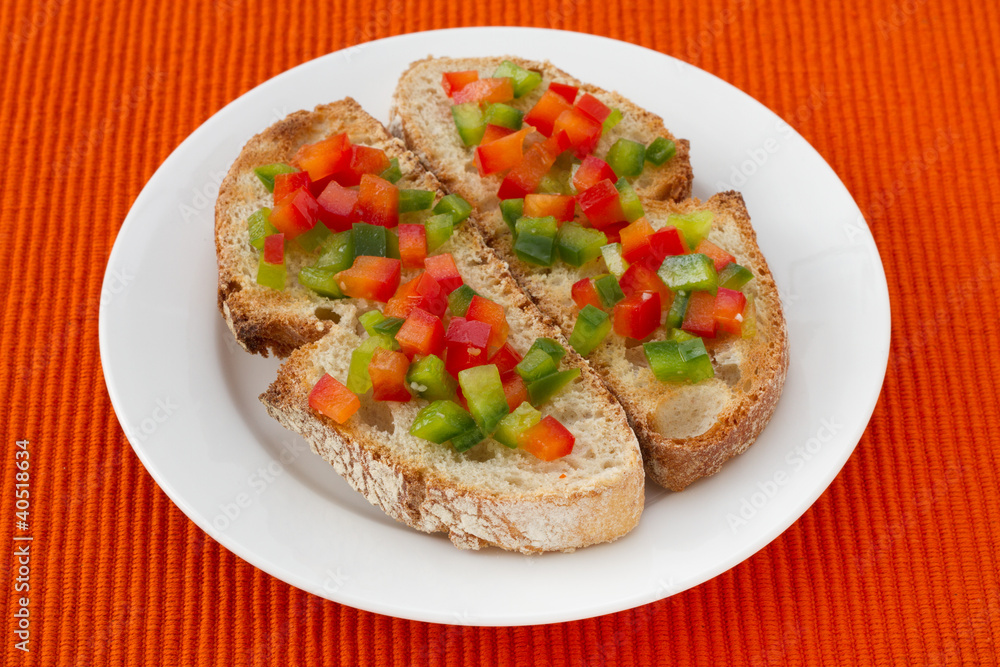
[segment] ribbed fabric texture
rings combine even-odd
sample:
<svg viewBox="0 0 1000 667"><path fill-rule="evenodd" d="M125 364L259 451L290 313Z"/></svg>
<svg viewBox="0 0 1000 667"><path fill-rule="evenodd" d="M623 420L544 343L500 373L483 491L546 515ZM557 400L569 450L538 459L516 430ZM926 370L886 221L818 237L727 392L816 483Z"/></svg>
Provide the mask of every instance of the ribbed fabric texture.
<svg viewBox="0 0 1000 667"><path fill-rule="evenodd" d="M727 0L646 3L639 8L616 0L544 2L472 0L449 7L424 0L145 2L5 0L0 6L2 167L0 180L3 366L0 370L4 440L0 524L9 545L15 530L15 440L31 439L31 654L14 649L17 562L1 558L2 664L63 665L447 665L470 664L620 665L996 664L1000 632L1000 426L1000 330L996 299L1000 275L998 124L1000 117L1000 8L977 0L845 0L838 2ZM637 609L579 622L523 628L461 628L398 620L348 608L299 591L253 568L211 540L168 501L133 454L113 413L99 363L97 317L102 276L116 234L137 193L170 151L211 114L250 88L289 67L344 46L409 31L489 24L533 25L596 33L646 46L682 58L735 84L791 122L833 166L865 212L885 263L892 303L893 335L888 375L870 426L842 473L802 519L751 559L695 589Z"/></svg>

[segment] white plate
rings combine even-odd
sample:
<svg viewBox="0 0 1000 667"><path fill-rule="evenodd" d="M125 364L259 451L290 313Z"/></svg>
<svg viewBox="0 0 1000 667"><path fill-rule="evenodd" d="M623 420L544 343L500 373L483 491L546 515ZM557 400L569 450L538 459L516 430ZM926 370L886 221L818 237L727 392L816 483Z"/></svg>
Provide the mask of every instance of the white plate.
<svg viewBox="0 0 1000 667"><path fill-rule="evenodd" d="M886 367L889 342L889 301L881 260L859 209L833 171L806 141L768 109L723 81L667 56L626 43L575 33L506 27L425 32L372 42L307 62L257 87L216 113L173 152L141 192L121 229L109 261L101 299L100 336L102 362L112 403L134 450L159 485L195 523L230 550L270 574L314 594L358 608L404 618L456 624L509 625L564 621L618 611L653 601L702 583L748 558L792 524L829 485L855 447L874 409ZM648 487L646 509L638 528L620 541L572 553L528 557L496 551L463 552L443 537L421 534L396 523L368 504L295 436L270 419L256 398L271 382L278 363L244 354L236 345L217 311L213 210L219 183L246 140L285 114L350 95L384 121L397 77L411 61L430 54L468 56L512 53L535 59L548 59L581 79L619 92L662 116L675 134L691 139L696 197L734 186L742 191L786 306L791 352L787 383L776 414L754 447L679 495Z"/></svg>

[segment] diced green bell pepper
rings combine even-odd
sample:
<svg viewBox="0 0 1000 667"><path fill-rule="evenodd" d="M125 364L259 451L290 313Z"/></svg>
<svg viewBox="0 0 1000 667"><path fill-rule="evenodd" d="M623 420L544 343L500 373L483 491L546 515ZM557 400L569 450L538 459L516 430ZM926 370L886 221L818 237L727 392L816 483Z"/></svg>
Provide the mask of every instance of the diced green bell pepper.
<svg viewBox="0 0 1000 667"><path fill-rule="evenodd" d="M467 219L472 211L472 206L465 200L457 194L449 194L442 198L434 207L433 212L438 215L445 214L451 214L453 226L456 226Z"/></svg>
<svg viewBox="0 0 1000 667"><path fill-rule="evenodd" d="M698 337L687 332L682 329L678 328L672 328L670 331L670 339L679 343L684 342Z"/></svg>
<svg viewBox="0 0 1000 667"><path fill-rule="evenodd" d="M672 158L676 152L676 147L673 141L662 137L658 137L646 148L645 160L657 166L661 166Z"/></svg>
<svg viewBox="0 0 1000 667"><path fill-rule="evenodd" d="M300 269L298 276L298 282L305 287L314 291L320 295L330 298L342 298L345 296L342 291L336 278L338 271L329 267L311 266L307 266Z"/></svg>
<svg viewBox="0 0 1000 667"><path fill-rule="evenodd" d="M612 308L625 297L616 277L610 274L603 274L594 278L594 286L603 305L608 309Z"/></svg>
<svg viewBox="0 0 1000 667"><path fill-rule="evenodd" d="M629 263L622 257L622 247L621 243L613 243L602 246L601 253L604 259L609 272L617 278L621 277L629 267Z"/></svg>
<svg viewBox="0 0 1000 667"><path fill-rule="evenodd" d="M256 280L257 284L279 290L284 290L286 279L286 266L284 262L280 264L271 264L265 261L262 252L259 257L258 270Z"/></svg>
<svg viewBox="0 0 1000 667"><path fill-rule="evenodd" d="M277 233L277 229L270 223L269 218L272 209L264 207L259 209L248 217L247 221L249 237L251 245L255 248L262 251L264 247L264 242L266 237L272 234Z"/></svg>
<svg viewBox="0 0 1000 667"><path fill-rule="evenodd" d="M482 140L486 126L482 111L478 103L474 102L469 102L452 106L451 110L456 127L460 137L466 146L475 146Z"/></svg>
<svg viewBox="0 0 1000 667"><path fill-rule="evenodd" d="M553 339L549 338L539 337L534 342L528 351L529 355L533 350L542 350L551 357L557 363L565 356L566 352L565 348L559 343Z"/></svg>
<svg viewBox="0 0 1000 667"><path fill-rule="evenodd" d="M352 228L355 256L367 256L388 257L387 229L381 226L364 223L353 223Z"/></svg>
<svg viewBox="0 0 1000 667"><path fill-rule="evenodd" d="M346 384L347 388L359 395L366 393L372 387L372 383L368 368L376 349L381 348L392 350L398 349L398 345L393 338L382 334L375 334L366 339L352 352Z"/></svg>
<svg viewBox="0 0 1000 667"><path fill-rule="evenodd" d="M653 374L659 380L669 382L690 382L695 383L714 376L714 370L709 356L702 339L697 337L683 342L672 341L661 341L645 343L643 348Z"/></svg>
<svg viewBox="0 0 1000 667"><path fill-rule="evenodd" d="M516 234L516 223L523 215L523 211L524 199L508 199L500 201L500 208L504 221L510 229L512 234Z"/></svg>
<svg viewBox="0 0 1000 667"><path fill-rule="evenodd" d="M470 413L452 400L436 400L418 412L409 431L411 435L440 444L452 440L454 448L464 451L473 445L467 443L475 437L469 433L479 430ZM458 446L453 442L454 438L459 438ZM459 449L460 445L465 449Z"/></svg>
<svg viewBox="0 0 1000 667"><path fill-rule="evenodd" d="M285 163L274 163L254 168L255 173L264 185L268 192L273 192L274 188L274 182L276 175L284 173L293 173L299 170Z"/></svg>
<svg viewBox="0 0 1000 667"><path fill-rule="evenodd" d="M685 214L679 214L673 213L668 216L666 226L675 226L682 234L689 248L694 249L709 234L714 217L713 212L708 210L700 210Z"/></svg>
<svg viewBox="0 0 1000 667"><path fill-rule="evenodd" d="M515 253L522 261L541 266L551 266L555 256L555 239L558 229L557 221L551 215L541 218L529 218L523 217L518 220L515 227L516 239L514 246Z"/></svg>
<svg viewBox="0 0 1000 667"><path fill-rule="evenodd" d="M433 205L435 194L433 191L416 189L400 189L399 194L399 199L398 210L400 214L429 209Z"/></svg>
<svg viewBox="0 0 1000 667"><path fill-rule="evenodd" d="M538 192L544 194L551 194L570 195L574 194L570 186L569 179L569 171L557 174L549 173L544 176L538 186Z"/></svg>
<svg viewBox="0 0 1000 667"><path fill-rule="evenodd" d="M751 338L756 334L757 328L757 322L755 302L753 295L747 295L747 302L743 312L742 333L742 338Z"/></svg>
<svg viewBox="0 0 1000 667"><path fill-rule="evenodd" d="M718 287L718 276L715 270L713 260L706 255L699 253L691 254L667 256L658 271L658 275L673 292L703 290L715 294Z"/></svg>
<svg viewBox="0 0 1000 667"><path fill-rule="evenodd" d="M615 186L619 193L620 204L627 221L630 223L644 216L644 211L640 200L637 194L627 179L623 177L616 182Z"/></svg>
<svg viewBox="0 0 1000 667"><path fill-rule="evenodd" d="M403 174L400 167L398 158L390 158L390 166L383 171L379 176L383 179L391 183L395 183L402 178Z"/></svg>
<svg viewBox="0 0 1000 667"><path fill-rule="evenodd" d="M619 108L613 108L610 113L605 119L602 126L602 134L605 134L615 127L622 119L623 115Z"/></svg>
<svg viewBox="0 0 1000 667"><path fill-rule="evenodd" d="M525 69L508 60L504 60L493 74L493 78L500 78L509 77L511 80L515 98L520 98L532 91L542 82L542 75L538 72Z"/></svg>
<svg viewBox="0 0 1000 667"><path fill-rule="evenodd" d="M578 267L601 256L603 246L607 244L607 238L604 233L596 229L583 227L576 222L566 222L558 231L556 243L561 259L572 266Z"/></svg>
<svg viewBox="0 0 1000 667"><path fill-rule="evenodd" d="M473 297L477 295L474 289L464 283L452 291L448 296L448 308L452 315L457 316L464 317L468 309Z"/></svg>
<svg viewBox="0 0 1000 667"><path fill-rule="evenodd" d="M587 304L580 312L569 340L570 345L582 356L586 356L601 343L611 330L612 324L610 317L607 313L595 307L591 304Z"/></svg>
<svg viewBox="0 0 1000 667"><path fill-rule="evenodd" d="M328 268L337 272L350 268L353 264L355 256L354 234L350 231L343 231L330 236L324 242L320 256L315 265L318 268Z"/></svg>
<svg viewBox="0 0 1000 667"><path fill-rule="evenodd" d="M524 113L504 103L494 103L487 108L484 117L485 123L507 128L515 131L521 129L523 120Z"/></svg>
<svg viewBox="0 0 1000 667"><path fill-rule="evenodd" d="M487 365L477 366L460 371L458 375L458 381L475 422L484 433L488 434L492 433L499 421L510 412L498 369L493 363Z"/></svg>
<svg viewBox="0 0 1000 667"><path fill-rule="evenodd" d="M610 148L606 158L607 163L619 177L637 177L642 173L645 156L645 145L631 140L620 138Z"/></svg>
<svg viewBox="0 0 1000 667"><path fill-rule="evenodd" d="M523 401L513 412L501 419L492 437L502 444L512 449L517 449L519 436L527 429L541 421L542 414L527 401Z"/></svg>
<svg viewBox="0 0 1000 667"><path fill-rule="evenodd" d="M394 337L405 321L404 318L398 317L386 317L373 325L374 332Z"/></svg>
<svg viewBox="0 0 1000 667"><path fill-rule="evenodd" d="M485 439L486 437L477 425L474 427L452 438L451 443L454 449L459 452L464 452Z"/></svg>
<svg viewBox="0 0 1000 667"><path fill-rule="evenodd" d="M407 384L419 397L431 401L445 399L453 399L456 394L457 381L446 371L444 361L439 357L432 354L419 359L411 364L406 377Z"/></svg>
<svg viewBox="0 0 1000 667"><path fill-rule="evenodd" d="M297 236L295 240L301 248L307 252L313 252L324 243L331 233L329 229L321 222L317 222L311 229Z"/></svg>
<svg viewBox="0 0 1000 667"><path fill-rule="evenodd" d="M449 214L433 215L427 218L424 223L428 253L432 252L449 240L454 230L453 216Z"/></svg>
<svg viewBox="0 0 1000 667"><path fill-rule="evenodd" d="M526 383L530 383L557 372L558 370L557 362L546 352L540 349L535 349L529 351L520 362L516 365L515 370Z"/></svg>
<svg viewBox="0 0 1000 667"><path fill-rule="evenodd" d="M386 229L386 257L396 259L401 259L399 248L399 239L396 230L392 229Z"/></svg>
<svg viewBox="0 0 1000 667"><path fill-rule="evenodd" d="M372 310L359 315L358 320L370 337L378 333L373 327L387 318L379 311L375 310Z"/></svg>
<svg viewBox="0 0 1000 667"><path fill-rule="evenodd" d="M547 376L528 384L527 389L531 403L536 406L540 406L546 403L566 386L575 379L580 376L581 372L579 368L574 368L558 372Z"/></svg>
<svg viewBox="0 0 1000 667"><path fill-rule="evenodd" d="M719 274L718 278L720 287L733 290L739 290L754 277L750 270L731 261Z"/></svg>
<svg viewBox="0 0 1000 667"><path fill-rule="evenodd" d="M690 292L686 291L679 291L674 296L674 298L666 318L665 326L680 330L685 316L690 298Z"/></svg>

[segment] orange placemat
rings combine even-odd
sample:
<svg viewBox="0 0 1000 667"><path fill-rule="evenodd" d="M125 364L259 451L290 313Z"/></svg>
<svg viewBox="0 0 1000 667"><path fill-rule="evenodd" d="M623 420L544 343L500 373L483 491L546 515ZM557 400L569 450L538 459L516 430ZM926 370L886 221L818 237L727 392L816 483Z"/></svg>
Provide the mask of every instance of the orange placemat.
<svg viewBox="0 0 1000 667"><path fill-rule="evenodd" d="M0 560L4 628L0 662L7 665L134 664L640 664L994 664L1000 635L1000 468L995 444L1000 440L1000 338L995 297L1000 271L1000 240L994 220L1000 197L996 152L1000 106L1000 9L974 0L848 0L825 8L808 2L749 0L649 3L638 9L615 0L473 1L451 8L423 0L264 2L257 0L151 3L8 0L0 5L3 129L0 264L3 275L2 343L3 449L0 527L10 555ZM885 262L893 308L892 356L880 403L854 456L818 503L782 536L740 566L683 594L629 611L584 621L524 628L461 628L405 621L354 610L299 591L247 565L202 533L156 487L126 442L108 401L98 357L97 315L105 261L129 206L156 167L183 138L223 105L274 74L329 51L401 32L485 24L535 25L597 33L640 44L682 58L735 84L785 117L828 159L865 212ZM17 649L21 597L28 596L29 653ZM30 514L17 516L17 483L30 483ZM31 544L12 540L22 519L30 525Z"/></svg>

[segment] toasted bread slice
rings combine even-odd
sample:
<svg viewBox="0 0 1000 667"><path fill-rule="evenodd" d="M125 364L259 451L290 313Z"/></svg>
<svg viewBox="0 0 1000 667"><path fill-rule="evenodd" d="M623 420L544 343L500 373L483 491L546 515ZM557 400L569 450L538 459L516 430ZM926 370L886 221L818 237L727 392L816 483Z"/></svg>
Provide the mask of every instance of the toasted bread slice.
<svg viewBox="0 0 1000 667"><path fill-rule="evenodd" d="M403 175L398 187L440 191L440 185L400 140L392 137L380 123L369 115L351 97L321 106L312 111L299 111L274 124L248 142L223 181L216 206L216 246L219 271L218 306L238 342L249 352L268 356L269 351L283 358L297 347L318 339L332 328L333 305L337 301L319 295L297 283L298 270L316 259L292 243L286 249L287 276L285 289L281 292L256 284L258 252L250 245L246 220L258 208L272 206L272 196L254 173L253 168L271 163L290 161L299 147L341 132L347 132L352 142L382 149L389 157L398 159Z"/></svg>
<svg viewBox="0 0 1000 667"><path fill-rule="evenodd" d="M307 398L314 384L325 372L344 382L352 352L362 340L357 316L362 310L350 299L333 304L339 320L325 337L294 352L279 371L278 378L261 398L269 413L288 428L301 434L353 487L390 516L423 532L446 532L457 547L476 549L490 545L522 552L565 551L617 539L635 527L642 509L644 477L638 443L621 407L582 358L569 349L563 366L581 368L581 376L541 409L565 425L577 438L572 454L547 463L520 449L511 450L489 438L465 453L408 435L415 415L427 402L417 399L407 403L372 401L370 394L362 397L362 408L342 426L310 410ZM460 229L453 238L450 249L465 282L483 296L505 305L511 332L509 342L523 355L537 337L561 338L557 329L545 320L473 229Z"/></svg>
<svg viewBox="0 0 1000 667"><path fill-rule="evenodd" d="M646 470L654 481L673 490L680 490L701 477L716 473L726 460L744 451L759 435L773 413L782 390L788 362L787 332L780 299L772 275L759 248L741 194L725 191L702 203L695 199L679 203L646 201L646 218L655 230L666 225L669 213L687 213L704 208L715 213L709 240L734 255L737 263L750 269L755 276L742 290L754 303L757 334L748 338L728 336L705 340L716 376L693 385L659 382L648 367L641 343L612 333L587 359L624 406L642 446ZM560 262L548 269L521 262L512 252L510 234L492 244L495 250L508 259L512 274L544 312L555 320L568 338L573 329L577 313L570 289L575 281L607 271L601 258L578 269ZM667 333L662 326L650 340L662 340Z"/></svg>
<svg viewBox="0 0 1000 667"><path fill-rule="evenodd" d="M561 364L581 368L582 375L542 408L577 436L572 454L550 463L487 440L463 454L407 434L415 413L427 402L416 399L408 403L374 402L369 395L361 397L363 408L342 426L310 410L307 396L325 371L343 382L351 354L362 338L358 315L379 305L362 299L327 299L297 284L298 269L313 258L290 243L286 251L288 278L283 292L256 285L257 251L249 244L246 217L262 206L270 206L271 196L253 172L254 166L291 159L300 146L346 130L353 142L378 147L399 160L404 176L398 185L441 192L438 182L403 145L350 99L290 115L250 141L226 177L216 209L216 237L219 266L219 307L238 341L250 352L292 355L262 399L271 416L302 435L367 499L400 521L426 532L445 531L460 548L478 548L488 544L524 552L569 550L619 538L634 527L642 511L644 478L638 444L620 405L583 360L570 350ZM538 336L555 338L570 347L518 287L511 275L470 224L459 228L439 252L450 252L466 283L482 295L504 305L511 330L509 341L522 355Z"/></svg>
<svg viewBox="0 0 1000 667"><path fill-rule="evenodd" d="M522 67L542 73L545 82L529 94L508 104L522 111L531 109L552 81L578 86L581 94L589 92L610 107L620 109L624 115L620 123L602 136L594 153L603 157L618 138L632 139L647 145L660 136L675 142L676 154L662 166L647 164L642 175L632 183L641 198L677 201L690 197L693 177L689 157L689 142L671 135L660 117L637 106L617 93L609 92L581 82L547 62L537 62L511 57L488 57L483 58L430 58L413 63L400 79L395 92L390 129L404 140L449 191L457 193L486 212L498 204L496 194L503 177L497 174L481 178L472 164L473 149L464 145L456 131L451 112L452 101L443 92L441 81L444 72L475 70L483 77L491 76L503 60L510 60ZM508 232L502 221L489 217L481 218L480 230L489 241Z"/></svg>

